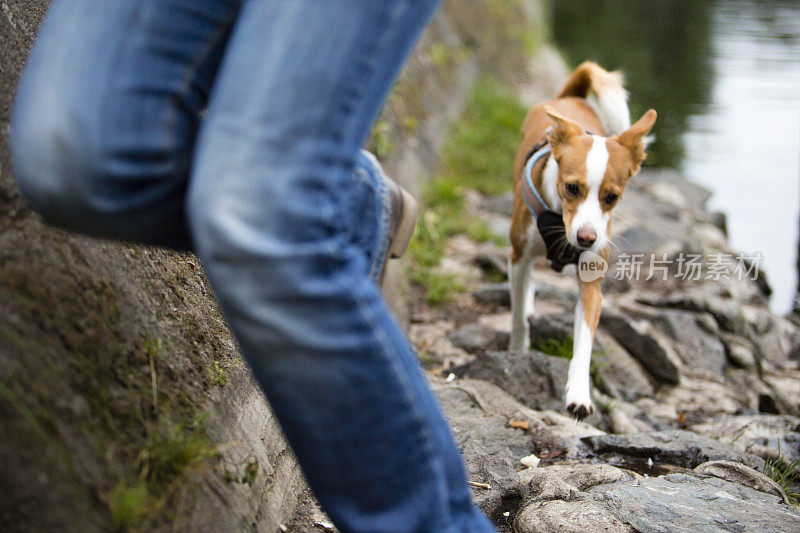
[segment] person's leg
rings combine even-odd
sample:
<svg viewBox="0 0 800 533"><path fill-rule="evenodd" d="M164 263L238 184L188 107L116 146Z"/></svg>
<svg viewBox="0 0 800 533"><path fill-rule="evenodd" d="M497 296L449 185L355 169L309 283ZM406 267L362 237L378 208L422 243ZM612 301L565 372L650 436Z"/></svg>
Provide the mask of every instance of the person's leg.
<svg viewBox="0 0 800 533"><path fill-rule="evenodd" d="M109 2L104 0L55 0L49 9L18 87L11 129L11 149L20 193L44 218L55 225L97 236L185 249L191 248L184 217L184 196L197 129L240 0L206 2L197 0ZM367 255L370 275L375 279L386 257L389 202L382 170L371 155L362 151L353 174L350 216L352 239Z"/></svg>
<svg viewBox="0 0 800 533"><path fill-rule="evenodd" d="M49 8L18 87L11 126L10 147L20 193L45 219L59 226L98 236L183 248L190 247L184 215L184 196L200 111L204 107L230 29L241 1L163 0L153 1L55 0Z"/></svg>
<svg viewBox="0 0 800 533"><path fill-rule="evenodd" d="M425 531L448 532L492 531L491 525L472 502L459 452L411 348L367 275L369 259L352 238L353 189L350 180L368 130L404 59L439 1L305 0L253 0L244 4L224 57L198 141L187 211L196 248L242 351L261 384L313 490L335 523L344 531Z"/></svg>

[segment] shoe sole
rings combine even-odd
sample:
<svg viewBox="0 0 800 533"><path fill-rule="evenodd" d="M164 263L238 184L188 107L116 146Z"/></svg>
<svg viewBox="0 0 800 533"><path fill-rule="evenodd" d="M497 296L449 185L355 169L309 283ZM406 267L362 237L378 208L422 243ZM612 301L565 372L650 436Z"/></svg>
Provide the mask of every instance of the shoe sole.
<svg viewBox="0 0 800 533"><path fill-rule="evenodd" d="M407 250L411 239L415 230L418 211L418 204L414 197L404 189L401 188L402 200L402 212L400 222L390 245L388 253L389 258L395 259L401 257Z"/></svg>

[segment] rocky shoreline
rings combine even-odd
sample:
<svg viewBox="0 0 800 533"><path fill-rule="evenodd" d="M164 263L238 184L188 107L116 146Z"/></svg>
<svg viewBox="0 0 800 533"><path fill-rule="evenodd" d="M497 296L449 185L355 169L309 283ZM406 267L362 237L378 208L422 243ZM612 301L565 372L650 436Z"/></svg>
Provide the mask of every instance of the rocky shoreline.
<svg viewBox="0 0 800 533"><path fill-rule="evenodd" d="M764 276L753 267L746 276L734 272L740 255L728 247L723 216L704 209L709 192L670 170L645 170L630 182L615 220L615 249L604 284L605 299L593 359L595 414L579 424L568 417L562 404L577 287L570 273L558 275L541 262L535 269L536 302L531 324L532 345L542 349L519 354L505 351L510 326L508 286L503 280L488 284L483 280L505 277L506 247L472 241L461 235L451 238L442 267L473 281L472 294L456 297L456 316L420 304L412 311L410 335L431 376L431 383L450 421L465 458L476 499L502 531L787 531L800 529L800 513L776 482L762 474L766 465L786 464L800 457L800 329L788 319L774 315L767 306ZM483 217L498 234L508 226L510 196L485 197L475 194L468 199L472 216ZM680 256L699 255L704 268L697 280L678 269ZM628 256L641 253L646 257L638 277L623 273ZM649 254L654 254L665 268L650 276Z"/></svg>
<svg viewBox="0 0 800 533"><path fill-rule="evenodd" d="M489 196L465 190L466 218L482 220L499 239L478 243L461 233L448 238L438 271L458 277L469 290L454 293L449 304L431 306L411 288L408 332L462 451L476 501L501 532L601 531L622 532L800 531L796 481L788 481L800 461L800 328L792 319L773 315L767 304L769 286L756 258L729 248L724 215L705 208L711 192L673 170L645 168L628 186L613 221L613 251L603 285L604 301L592 359L594 414L580 423L568 416L563 403L577 291L574 266L555 274L543 260L534 266L535 310L530 320L533 351L522 353L507 352L511 320L507 269L508 247L495 242L506 242L511 212L511 193ZM555 94L566 72L559 55L546 46L531 63L531 84L520 87L521 98L529 105ZM311 497L305 497L286 531L333 530ZM785 481L778 485L765 471Z"/></svg>

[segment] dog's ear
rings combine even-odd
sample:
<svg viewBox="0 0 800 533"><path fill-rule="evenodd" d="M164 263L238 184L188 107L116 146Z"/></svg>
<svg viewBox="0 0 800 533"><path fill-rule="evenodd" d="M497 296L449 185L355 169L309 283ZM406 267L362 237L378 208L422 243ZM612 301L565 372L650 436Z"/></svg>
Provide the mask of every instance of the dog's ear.
<svg viewBox="0 0 800 533"><path fill-rule="evenodd" d="M634 165L632 170L632 174L636 174L639 170L642 163L646 157L644 137L651 129L656 121L657 115L655 110L649 109L640 119L629 128L615 137L616 141L629 150L632 156Z"/></svg>
<svg viewBox="0 0 800 533"><path fill-rule="evenodd" d="M552 147L556 150L559 144L567 142L572 138L583 134L584 130L575 122L561 115L552 106L545 106L545 112L555 123L548 132L547 138Z"/></svg>

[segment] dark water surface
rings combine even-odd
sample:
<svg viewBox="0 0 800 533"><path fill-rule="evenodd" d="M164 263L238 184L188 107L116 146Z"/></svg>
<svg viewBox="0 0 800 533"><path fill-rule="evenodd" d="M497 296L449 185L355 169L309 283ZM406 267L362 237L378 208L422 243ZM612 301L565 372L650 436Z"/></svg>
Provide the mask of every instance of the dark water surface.
<svg viewBox="0 0 800 533"><path fill-rule="evenodd" d="M796 261L800 196L800 1L699 0L695 1L657 0L553 0L551 6L553 38L572 66L590 58L610 69L622 69L626 75L634 121L650 106L660 112L655 131L657 138L649 150L648 163L653 166L671 166L682 170L691 178L715 191L709 207L727 213L729 234L733 247L742 252L763 254L762 264L774 290L771 307L780 314L789 311L797 282Z"/></svg>

